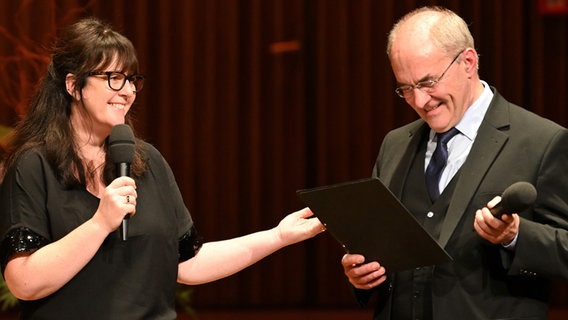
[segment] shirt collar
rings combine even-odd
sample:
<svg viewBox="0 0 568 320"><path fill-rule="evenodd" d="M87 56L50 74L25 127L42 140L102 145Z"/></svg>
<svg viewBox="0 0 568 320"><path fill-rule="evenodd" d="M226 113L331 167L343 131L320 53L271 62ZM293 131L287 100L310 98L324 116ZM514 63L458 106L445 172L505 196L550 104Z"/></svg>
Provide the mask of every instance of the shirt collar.
<svg viewBox="0 0 568 320"><path fill-rule="evenodd" d="M460 122L455 127L465 136L472 141L474 140L477 134L479 128L484 118L494 94L491 90L489 86L485 81L481 80L482 85L484 86L484 90L480 96L466 111Z"/></svg>

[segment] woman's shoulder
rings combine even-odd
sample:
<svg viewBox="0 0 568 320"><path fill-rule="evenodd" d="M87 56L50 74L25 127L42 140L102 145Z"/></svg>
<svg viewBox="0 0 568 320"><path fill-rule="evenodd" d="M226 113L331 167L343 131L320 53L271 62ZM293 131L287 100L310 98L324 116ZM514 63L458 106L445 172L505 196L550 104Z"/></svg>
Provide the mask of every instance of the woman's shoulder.
<svg viewBox="0 0 568 320"><path fill-rule="evenodd" d="M141 148L147 158L155 159L158 158L162 158L162 154L160 152L155 146L148 142L141 140L140 139Z"/></svg>
<svg viewBox="0 0 568 320"><path fill-rule="evenodd" d="M167 162L159 150L153 145L145 141L141 141L141 147L144 154L144 161L146 161L148 165L149 163L150 168L154 168L157 166L168 166Z"/></svg>
<svg viewBox="0 0 568 320"><path fill-rule="evenodd" d="M37 179L40 175L43 175L51 171L49 164L45 156L45 151L43 147L33 147L19 151L18 153L13 155L14 158L7 167L4 168L4 172L1 180L9 180L9 177L14 177L19 176L22 181L27 181L28 178Z"/></svg>
<svg viewBox="0 0 568 320"><path fill-rule="evenodd" d="M45 155L45 147L41 146L34 146L36 147L31 147L21 151L16 155L13 164L16 167L28 167L33 166L42 165L47 162Z"/></svg>

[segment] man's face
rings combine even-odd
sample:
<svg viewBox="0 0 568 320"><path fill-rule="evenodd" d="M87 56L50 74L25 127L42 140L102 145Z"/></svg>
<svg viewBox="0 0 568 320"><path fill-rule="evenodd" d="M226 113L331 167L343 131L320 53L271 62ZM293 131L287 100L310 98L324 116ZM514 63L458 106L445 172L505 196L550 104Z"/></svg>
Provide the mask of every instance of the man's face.
<svg viewBox="0 0 568 320"><path fill-rule="evenodd" d="M449 54L445 53L440 49L431 46L427 48L397 48L391 52L391 64L397 83L397 87L412 86L403 91L405 100L432 129L437 132L444 132L455 126L461 119L467 109L471 104L470 80L465 63L465 55L470 53L468 49Z"/></svg>

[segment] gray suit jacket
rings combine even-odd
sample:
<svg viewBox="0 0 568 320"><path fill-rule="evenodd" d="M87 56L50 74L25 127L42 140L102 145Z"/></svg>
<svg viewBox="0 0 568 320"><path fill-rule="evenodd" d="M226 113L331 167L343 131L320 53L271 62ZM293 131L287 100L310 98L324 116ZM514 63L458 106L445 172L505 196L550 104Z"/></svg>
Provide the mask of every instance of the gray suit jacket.
<svg viewBox="0 0 568 320"><path fill-rule="evenodd" d="M434 319L546 319L548 290L551 278L560 277L568 280L568 133L565 128L508 102L493 88L495 94L467 159L463 165L438 240L453 258L453 262L435 267L432 276L432 298ZM538 196L533 207L520 213L521 219L519 234L515 251L511 252L498 245L494 245L481 238L473 229L475 211L485 206L487 202L517 181L528 181L537 188ZM419 120L389 132L382 143L373 174L381 179L396 196L400 197L414 155L418 149L423 131L429 129L424 121ZM378 305L376 318L389 319L388 283L379 288L388 299ZM360 301L367 299L368 293L357 291Z"/></svg>

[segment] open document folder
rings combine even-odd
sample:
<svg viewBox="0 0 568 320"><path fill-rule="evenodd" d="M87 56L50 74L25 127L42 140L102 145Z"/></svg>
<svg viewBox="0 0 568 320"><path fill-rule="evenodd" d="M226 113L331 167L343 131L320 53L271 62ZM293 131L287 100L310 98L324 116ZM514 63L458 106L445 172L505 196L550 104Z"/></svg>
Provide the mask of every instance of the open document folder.
<svg viewBox="0 0 568 320"><path fill-rule="evenodd" d="M322 222L330 233L345 249L348 253L365 255L366 261L377 261L386 268L387 272L395 272L419 267L439 264L451 261L451 257L444 250L417 221L413 216L378 178L368 178L349 182L310 189L298 190L297 194Z"/></svg>

